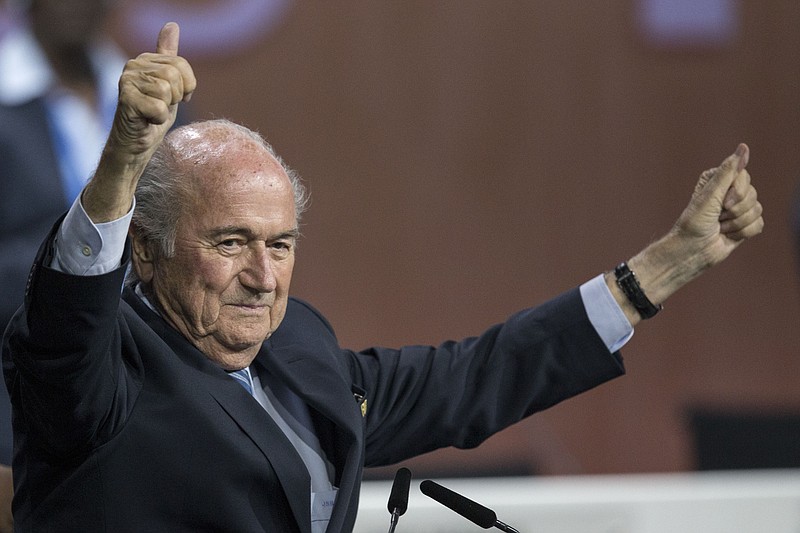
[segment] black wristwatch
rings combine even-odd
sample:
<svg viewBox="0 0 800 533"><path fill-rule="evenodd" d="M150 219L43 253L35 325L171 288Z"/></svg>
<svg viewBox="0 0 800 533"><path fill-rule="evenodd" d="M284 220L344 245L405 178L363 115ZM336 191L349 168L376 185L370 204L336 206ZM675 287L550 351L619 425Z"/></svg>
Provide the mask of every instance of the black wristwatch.
<svg viewBox="0 0 800 533"><path fill-rule="evenodd" d="M655 306L647 297L641 288L634 272L630 270L626 262L622 262L614 270L617 284L640 315L642 319L649 319L656 315L664 307L661 305Z"/></svg>

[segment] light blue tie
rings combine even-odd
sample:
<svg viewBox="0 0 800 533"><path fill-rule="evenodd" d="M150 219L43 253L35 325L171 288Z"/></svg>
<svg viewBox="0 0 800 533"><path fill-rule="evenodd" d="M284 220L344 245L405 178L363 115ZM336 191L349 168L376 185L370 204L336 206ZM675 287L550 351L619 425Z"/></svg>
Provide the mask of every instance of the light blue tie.
<svg viewBox="0 0 800 533"><path fill-rule="evenodd" d="M251 396L253 393L253 389L251 376L249 370L249 366L239 370L228 372L229 376L236 380Z"/></svg>
<svg viewBox="0 0 800 533"><path fill-rule="evenodd" d="M315 431L308 407L304 400L296 393L292 390L279 378L269 371L258 374L262 380L262 384L266 383L267 387L271 390L277 400L294 419L313 434Z"/></svg>

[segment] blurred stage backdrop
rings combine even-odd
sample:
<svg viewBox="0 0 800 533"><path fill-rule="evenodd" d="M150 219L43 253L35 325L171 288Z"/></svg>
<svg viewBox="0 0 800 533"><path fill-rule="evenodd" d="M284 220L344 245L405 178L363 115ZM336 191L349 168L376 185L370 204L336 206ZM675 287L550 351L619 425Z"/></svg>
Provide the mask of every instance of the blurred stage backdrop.
<svg viewBox="0 0 800 533"><path fill-rule="evenodd" d="M640 327L624 352L628 375L519 424L471 451L443 450L408 463L417 476L663 472L712 467L697 451L711 445L710 456L768 462L781 456L768 448L797 438L800 407L800 296L798 263L789 224L792 198L800 177L800 4L794 0L614 0L594 3L581 0L354 1L258 0L137 0L121 11L113 30L131 54L151 48L160 23L169 18L182 24L183 53L193 64L200 83L192 103L196 117L226 117L260 130L309 184L314 201L305 221L293 287L294 294L312 301L331 321L345 347L434 342L476 334L521 307L537 304L610 268L668 230L688 200L700 171L717 164L743 141L752 148L750 169L767 212L765 234L742 247L724 264L670 299L658 318ZM392 475L394 467L369 476ZM760 459L746 450L766 451Z"/></svg>

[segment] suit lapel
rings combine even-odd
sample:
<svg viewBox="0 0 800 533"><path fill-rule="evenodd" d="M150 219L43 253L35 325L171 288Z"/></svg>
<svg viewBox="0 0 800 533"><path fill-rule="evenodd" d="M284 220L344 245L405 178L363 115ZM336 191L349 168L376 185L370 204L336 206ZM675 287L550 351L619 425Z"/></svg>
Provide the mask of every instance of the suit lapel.
<svg viewBox="0 0 800 533"><path fill-rule="evenodd" d="M317 354L308 353L307 348L300 344L277 346L267 342L259 355L259 361L278 378L282 380L312 408L332 421L340 430L354 438L358 432L358 425L361 421L360 408L351 391L351 385L342 378L339 367L334 365L330 359Z"/></svg>
<svg viewBox="0 0 800 533"><path fill-rule="evenodd" d="M276 345L268 341L259 355L259 361L278 378L282 380L307 403L309 407L329 420L333 425L333 437L325 448L337 470L339 491L327 531L340 531L348 517L348 512L354 512L359 490L362 470L361 458L363 442L359 445L363 418L359 404L352 394L349 382L344 381L339 368L328 354L309 353L308 348L301 344ZM324 428L318 428L318 436L324 441Z"/></svg>
<svg viewBox="0 0 800 533"><path fill-rule="evenodd" d="M310 478L305 465L293 446L282 431L256 400L221 370L222 374L219 378L206 377L209 385L206 389L239 426L259 448L272 466L282 486L297 522L300 526L301 531L310 533Z"/></svg>
<svg viewBox="0 0 800 533"><path fill-rule="evenodd" d="M192 379L200 390L206 390L261 451L272 467L279 479L300 529L304 533L310 533L310 477L301 458L283 432L256 400L222 369L212 362L158 315L151 310L135 295L128 290L127 300L154 331L186 365L186 379Z"/></svg>

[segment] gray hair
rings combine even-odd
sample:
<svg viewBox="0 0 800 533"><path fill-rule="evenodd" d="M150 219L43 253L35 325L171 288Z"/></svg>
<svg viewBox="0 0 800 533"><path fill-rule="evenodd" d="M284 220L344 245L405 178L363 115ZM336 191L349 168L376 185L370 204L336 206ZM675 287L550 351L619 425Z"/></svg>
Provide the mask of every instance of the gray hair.
<svg viewBox="0 0 800 533"><path fill-rule="evenodd" d="M296 171L291 169L260 134L248 128L225 119L215 119L197 122L178 128L169 134L155 151L138 182L135 196L136 204L131 223L133 232L146 243L154 254L168 258L174 256L178 222L183 214L181 206L192 190L193 182L190 176L193 165L185 164L190 161L205 161L217 154L224 154L225 148L232 146L241 146L251 142L275 158L288 177L293 191L296 219L298 224L309 203L308 191ZM128 273L128 284L139 281L133 268ZM188 142L177 139L191 137Z"/></svg>

